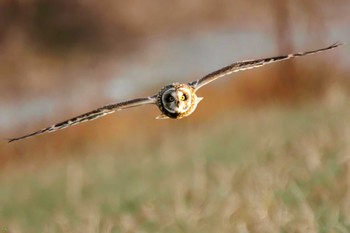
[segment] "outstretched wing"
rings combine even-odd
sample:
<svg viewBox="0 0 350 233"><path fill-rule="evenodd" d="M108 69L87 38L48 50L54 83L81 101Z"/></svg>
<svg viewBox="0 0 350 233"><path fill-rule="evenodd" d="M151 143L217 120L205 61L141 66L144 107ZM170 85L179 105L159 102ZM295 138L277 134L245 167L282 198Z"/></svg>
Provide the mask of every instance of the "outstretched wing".
<svg viewBox="0 0 350 233"><path fill-rule="evenodd" d="M46 133L48 133L63 129L71 126L79 124L84 122L93 120L98 118L112 113L116 111L119 111L123 109L134 107L147 104L155 104L156 100L155 95L151 97L143 98L139 98L115 104L108 105L78 116L62 122L29 134L20 137L8 139L8 142L11 142L23 139L29 137Z"/></svg>
<svg viewBox="0 0 350 233"><path fill-rule="evenodd" d="M192 86L197 90L203 86L217 79L232 73L240 71L254 68L266 65L275 62L290 59L295 57L299 57L324 51L336 48L344 44L338 42L328 47L310 51L297 53L286 55L272 57L260 59L237 62L222 68L209 74L198 80L188 83Z"/></svg>

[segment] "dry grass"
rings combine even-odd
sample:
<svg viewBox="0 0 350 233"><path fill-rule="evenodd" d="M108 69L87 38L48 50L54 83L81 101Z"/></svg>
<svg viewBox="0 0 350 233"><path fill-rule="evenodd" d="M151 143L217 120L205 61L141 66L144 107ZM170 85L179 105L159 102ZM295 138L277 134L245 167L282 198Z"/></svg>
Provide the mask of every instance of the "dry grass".
<svg viewBox="0 0 350 233"><path fill-rule="evenodd" d="M198 127L182 127L163 133L161 141L154 148L145 143L131 143L111 149L95 149L90 145L85 145L86 156L79 156L71 152L70 158L50 163L43 167L19 170L12 167L3 172L0 178L0 225L3 232L180 232L348 232L350 228L350 195L349 190L350 172L349 153L350 127L349 122L350 112L347 107L350 101L340 92L334 88L322 103L310 103L298 108L266 107L233 115L229 113L208 120ZM147 141L147 135L138 135L138 139Z"/></svg>

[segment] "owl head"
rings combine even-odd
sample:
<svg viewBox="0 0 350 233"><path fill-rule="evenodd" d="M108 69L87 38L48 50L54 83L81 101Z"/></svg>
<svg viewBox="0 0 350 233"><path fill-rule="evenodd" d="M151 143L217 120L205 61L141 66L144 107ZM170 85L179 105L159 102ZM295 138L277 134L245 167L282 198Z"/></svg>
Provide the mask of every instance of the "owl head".
<svg viewBox="0 0 350 233"><path fill-rule="evenodd" d="M193 87L186 84L173 83L162 88L157 97L157 104L162 114L156 118L159 119L163 119L167 118L180 119L189 115L196 109L197 105L203 98L196 96L195 91Z"/></svg>

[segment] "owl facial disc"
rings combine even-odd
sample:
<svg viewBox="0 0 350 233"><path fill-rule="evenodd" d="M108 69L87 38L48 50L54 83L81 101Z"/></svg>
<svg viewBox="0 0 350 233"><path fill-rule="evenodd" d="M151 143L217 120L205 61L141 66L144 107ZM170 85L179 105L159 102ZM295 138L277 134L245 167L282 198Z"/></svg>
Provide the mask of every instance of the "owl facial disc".
<svg viewBox="0 0 350 233"><path fill-rule="evenodd" d="M195 110L197 105L201 99L196 96L194 88L186 84L173 83L162 88L157 97L157 104L159 108L162 112L162 114L159 118L163 119L167 117L175 119L180 119L189 115Z"/></svg>

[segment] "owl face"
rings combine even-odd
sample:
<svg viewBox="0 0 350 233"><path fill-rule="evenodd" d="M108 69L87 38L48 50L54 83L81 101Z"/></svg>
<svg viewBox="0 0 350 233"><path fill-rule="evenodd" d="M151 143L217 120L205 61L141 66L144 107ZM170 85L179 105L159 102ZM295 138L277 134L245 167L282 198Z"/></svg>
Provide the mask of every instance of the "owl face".
<svg viewBox="0 0 350 233"><path fill-rule="evenodd" d="M202 99L196 96L194 88L185 84L181 84L176 83L165 86L159 93L158 96L158 106L162 113L168 117L175 119L179 119L189 115L194 111L198 103Z"/></svg>

